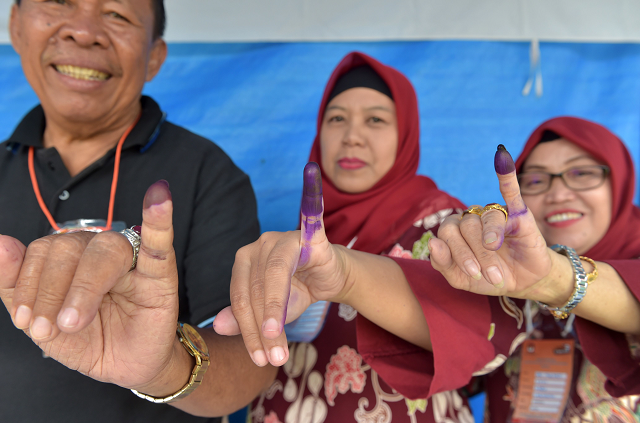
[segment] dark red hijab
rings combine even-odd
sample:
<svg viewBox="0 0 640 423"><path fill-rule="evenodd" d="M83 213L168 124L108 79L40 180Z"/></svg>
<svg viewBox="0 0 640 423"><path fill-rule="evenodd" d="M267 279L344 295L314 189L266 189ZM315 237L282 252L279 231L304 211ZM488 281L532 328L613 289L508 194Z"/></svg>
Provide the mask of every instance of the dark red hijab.
<svg viewBox="0 0 640 423"><path fill-rule="evenodd" d="M417 99L413 86L405 76L396 70L362 53L354 52L349 54L339 63L327 83L319 111L317 123L317 132L309 159L319 164L322 171L321 156L320 133L329 96L339 78L352 68L364 65L370 66L386 83L391 91L396 108L398 128L398 149L395 163L386 175L367 192L352 194L339 191L326 176L322 173L324 207L324 219L327 236L330 242L345 245L349 244L355 236L359 237L352 248L362 251L378 254L392 246L416 220L445 208L462 207L460 202L438 190L434 182L426 177L416 175L419 163L419 119Z"/></svg>
<svg viewBox="0 0 640 423"><path fill-rule="evenodd" d="M524 163L531 152L539 142L545 131L552 131L583 149L595 159L610 167L611 171L612 201L612 220L606 235L584 255L596 260L629 259L640 257L640 209L633 204L635 189L635 178L633 162L626 148L619 138L603 126L587 120L573 117L558 117L542 123L530 136L516 163L516 171L520 172Z"/></svg>

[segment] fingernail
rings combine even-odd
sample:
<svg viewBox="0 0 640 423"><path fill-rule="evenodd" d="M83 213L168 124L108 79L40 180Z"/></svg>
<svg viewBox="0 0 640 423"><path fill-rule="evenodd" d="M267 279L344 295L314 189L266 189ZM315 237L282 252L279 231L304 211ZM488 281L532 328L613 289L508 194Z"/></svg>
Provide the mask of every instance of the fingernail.
<svg viewBox="0 0 640 423"><path fill-rule="evenodd" d="M17 310L14 321L14 325L19 329L24 329L28 328L31 320L32 313L30 308L24 305L20 305Z"/></svg>
<svg viewBox="0 0 640 423"><path fill-rule="evenodd" d="M497 235L495 232L489 232L485 234L484 240L485 244L490 244L498 240Z"/></svg>
<svg viewBox="0 0 640 423"><path fill-rule="evenodd" d="M502 144L499 144L496 151L494 158L494 165L496 173L501 175L505 175L515 171L515 164L510 154Z"/></svg>
<svg viewBox="0 0 640 423"><path fill-rule="evenodd" d="M263 324L263 328L262 326L263 334L267 335L267 333L272 334L279 335L280 333L280 326L274 318L270 318L265 322Z"/></svg>
<svg viewBox="0 0 640 423"><path fill-rule="evenodd" d="M69 328L73 328L78 325L79 319L79 314L77 310L73 308L66 308L61 314L58 319L59 324L64 327Z"/></svg>
<svg viewBox="0 0 640 423"><path fill-rule="evenodd" d="M272 364L280 363L284 360L285 356L284 350L282 347L276 346L271 349L270 354Z"/></svg>
<svg viewBox="0 0 640 423"><path fill-rule="evenodd" d="M265 366L268 362L265 352L262 350L258 350L256 351L255 351L251 354L250 355L253 361L257 366L261 367Z"/></svg>
<svg viewBox="0 0 640 423"><path fill-rule="evenodd" d="M469 259L464 262L465 269L466 269L468 274L473 278L478 281L482 276L480 270L476 264L473 260Z"/></svg>
<svg viewBox="0 0 640 423"><path fill-rule="evenodd" d="M46 317L38 316L34 321L30 329L31 337L36 340L48 338L52 332L52 326L48 319L44 318Z"/></svg>
<svg viewBox="0 0 640 423"><path fill-rule="evenodd" d="M503 276L500 270L496 266L492 266L487 269L487 274L491 282L495 287L500 288L504 285L503 278Z"/></svg>
<svg viewBox="0 0 640 423"><path fill-rule="evenodd" d="M145 195L143 204L143 208L146 209L154 205L158 205L172 199L171 193L169 189L169 183L165 180L160 180L149 187Z"/></svg>
<svg viewBox="0 0 640 423"><path fill-rule="evenodd" d="M432 245L432 242L433 238L429 238L428 242L427 243L428 249L430 254L433 254L437 249L437 245L435 249Z"/></svg>
<svg viewBox="0 0 640 423"><path fill-rule="evenodd" d="M322 199L322 181L320 169L318 164L314 162L310 162L305 166L303 179L304 183L303 192L303 196L301 208L301 212L306 216L318 216L323 212Z"/></svg>

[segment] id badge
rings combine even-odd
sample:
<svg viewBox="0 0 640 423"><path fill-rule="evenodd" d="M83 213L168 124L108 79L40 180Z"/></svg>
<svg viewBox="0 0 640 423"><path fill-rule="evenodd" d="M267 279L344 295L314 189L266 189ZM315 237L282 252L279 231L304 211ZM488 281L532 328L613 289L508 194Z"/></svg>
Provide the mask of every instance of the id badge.
<svg viewBox="0 0 640 423"><path fill-rule="evenodd" d="M522 347L519 382L515 409L512 419L513 423L529 423L538 422L555 423L560 421L565 410L571 388L575 342L571 339L559 339L555 340L528 340L524 342Z"/></svg>
<svg viewBox="0 0 640 423"><path fill-rule="evenodd" d="M49 234L63 234L83 231L98 232L104 232L107 223L106 220L100 219L79 219L66 222L58 225L60 229L58 230L52 229ZM127 227L124 221L116 221L112 223L111 231L122 231Z"/></svg>

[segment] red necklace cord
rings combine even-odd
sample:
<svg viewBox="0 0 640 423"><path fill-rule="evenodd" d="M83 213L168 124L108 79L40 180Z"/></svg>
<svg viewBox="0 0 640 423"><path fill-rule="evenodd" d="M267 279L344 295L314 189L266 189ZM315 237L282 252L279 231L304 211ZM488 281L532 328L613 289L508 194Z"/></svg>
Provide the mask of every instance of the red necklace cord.
<svg viewBox="0 0 640 423"><path fill-rule="evenodd" d="M102 229L106 231L111 230L113 218L113 212L119 172L121 153L122 147L126 139L141 117L139 116L128 129L124 133L121 137L117 145L116 150L113 176L110 195L108 215L106 226L100 229ZM56 223L42 198L39 188L35 172L34 163L34 148L30 146L28 154L28 166L33 189L39 205L53 229L59 232L60 228Z"/></svg>

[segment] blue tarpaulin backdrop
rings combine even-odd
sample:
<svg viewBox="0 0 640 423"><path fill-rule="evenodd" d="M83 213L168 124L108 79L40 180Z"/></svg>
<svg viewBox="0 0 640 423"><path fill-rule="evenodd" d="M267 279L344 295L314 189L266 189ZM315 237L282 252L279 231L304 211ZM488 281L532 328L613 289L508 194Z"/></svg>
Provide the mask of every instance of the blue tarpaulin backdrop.
<svg viewBox="0 0 640 423"><path fill-rule="evenodd" d="M504 144L516 157L530 132L542 121L558 115L574 115L594 120L609 127L625 141L637 165L640 152L640 44L620 44L541 43L544 95L523 97L521 92L529 74L529 44L516 42L446 41L417 42L339 43L170 44L168 60L160 73L146 88L168 114L170 120L217 142L251 178L257 194L262 230L290 230L296 226L302 182L301 176L315 132L317 110L326 81L335 66L346 53L358 49L404 72L413 83L418 94L421 116L421 173L432 177L441 188L469 204L502 203L493 169L493 155L498 144ZM0 46L0 88L3 101L0 105L0 139L6 138L19 120L38 101L21 72L19 59L9 46ZM474 415L481 422L483 400L481 396L475 400Z"/></svg>
<svg viewBox="0 0 640 423"><path fill-rule="evenodd" d="M636 163L640 155L640 44L541 43L541 51L544 92L543 97L522 96L521 91L529 75L529 44L515 42L447 41L335 43L170 44L168 59L158 76L146 88L168 114L170 120L217 142L251 178L258 198L260 222L263 230L289 230L296 226L302 182L301 176L315 132L317 110L326 81L335 66L346 53L358 49L404 72L413 83L419 96L422 150L420 172L434 179L440 187L468 204L501 202L492 166L495 147L502 142L516 157L531 131L543 120L560 115L574 115L588 118L608 126L626 142ZM6 138L24 113L38 101L21 73L18 57L9 46L0 46L0 84L3 101L0 105L0 139Z"/></svg>

